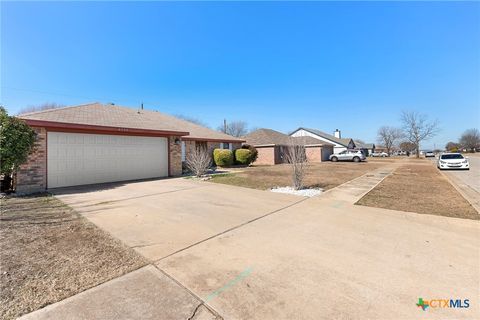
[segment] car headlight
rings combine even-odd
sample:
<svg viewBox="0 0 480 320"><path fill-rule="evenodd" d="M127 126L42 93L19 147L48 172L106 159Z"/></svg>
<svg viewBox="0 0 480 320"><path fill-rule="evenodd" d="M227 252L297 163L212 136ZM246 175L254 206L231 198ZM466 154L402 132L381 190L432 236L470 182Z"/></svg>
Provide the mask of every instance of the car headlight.
<svg viewBox="0 0 480 320"><path fill-rule="evenodd" d="M468 163L468 160L466 159L462 162L464 163Z"/></svg>
<svg viewBox="0 0 480 320"><path fill-rule="evenodd" d="M440 161L440 164L446 164L446 162L444 161Z"/></svg>

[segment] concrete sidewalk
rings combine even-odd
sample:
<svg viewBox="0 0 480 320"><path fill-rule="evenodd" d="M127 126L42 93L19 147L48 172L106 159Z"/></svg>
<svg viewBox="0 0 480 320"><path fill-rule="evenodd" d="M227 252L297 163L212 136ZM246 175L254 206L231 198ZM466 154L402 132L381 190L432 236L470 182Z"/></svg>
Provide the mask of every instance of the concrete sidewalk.
<svg viewBox="0 0 480 320"><path fill-rule="evenodd" d="M24 320L44 320L51 319L76 320L91 319L114 320L125 320L138 319L147 320L170 319L174 320L179 319L212 320L218 318L209 310L193 295L153 266L150 265L115 279L32 313L25 315L19 319Z"/></svg>
<svg viewBox="0 0 480 320"><path fill-rule="evenodd" d="M319 198L323 199L327 198L341 201L345 201L352 204L356 202L376 186L399 167L402 163L392 163L367 173L355 179L349 181L337 187L327 191L318 197Z"/></svg>

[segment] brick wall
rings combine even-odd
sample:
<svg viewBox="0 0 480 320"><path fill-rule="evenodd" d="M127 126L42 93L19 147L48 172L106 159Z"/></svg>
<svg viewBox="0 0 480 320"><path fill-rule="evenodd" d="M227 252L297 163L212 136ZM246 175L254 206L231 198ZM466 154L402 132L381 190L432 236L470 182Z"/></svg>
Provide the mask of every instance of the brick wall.
<svg viewBox="0 0 480 320"><path fill-rule="evenodd" d="M180 141L180 137L176 136L172 136L168 138L169 142L169 146L170 152L169 156L170 158L170 163L169 172L170 176L180 176L182 173L182 168L181 147L181 143L174 143L177 138L179 142Z"/></svg>
<svg viewBox="0 0 480 320"><path fill-rule="evenodd" d="M279 152L276 152L275 147L256 147L258 154L257 159L254 163L254 165L275 165L278 160L276 154Z"/></svg>
<svg viewBox="0 0 480 320"><path fill-rule="evenodd" d="M46 128L33 128L37 135L33 150L28 157L27 162L21 165L17 172L16 189L16 193L23 194L45 191L47 182L46 172L47 140Z"/></svg>
<svg viewBox="0 0 480 320"><path fill-rule="evenodd" d="M308 162L321 162L322 160L322 147L318 146L314 147L306 147L305 149L306 157Z"/></svg>

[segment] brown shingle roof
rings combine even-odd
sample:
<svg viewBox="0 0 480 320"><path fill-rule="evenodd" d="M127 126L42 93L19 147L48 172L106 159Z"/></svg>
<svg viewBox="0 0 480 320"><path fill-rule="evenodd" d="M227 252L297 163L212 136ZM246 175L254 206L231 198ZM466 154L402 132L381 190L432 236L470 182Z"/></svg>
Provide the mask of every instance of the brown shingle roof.
<svg viewBox="0 0 480 320"><path fill-rule="evenodd" d="M261 128L250 133L244 137L246 143L254 146L267 145L287 145L289 142L289 136L277 131L270 129Z"/></svg>
<svg viewBox="0 0 480 320"><path fill-rule="evenodd" d="M115 105L105 105L98 103L81 105L22 114L17 117L24 119L86 125L150 130L190 132L185 138L204 140L221 140L227 142L243 142L243 139L237 138L172 116L155 111L134 109Z"/></svg>
<svg viewBox="0 0 480 320"><path fill-rule="evenodd" d="M326 146L334 146L334 144L320 140L310 136L300 136L296 137L292 137L292 138L297 140L298 142L307 146L317 145Z"/></svg>
<svg viewBox="0 0 480 320"><path fill-rule="evenodd" d="M281 145L288 145L294 142L297 143L301 143L305 145L334 145L308 136L302 137L291 137L275 130L262 128L254 131L245 136L246 143L255 146Z"/></svg>

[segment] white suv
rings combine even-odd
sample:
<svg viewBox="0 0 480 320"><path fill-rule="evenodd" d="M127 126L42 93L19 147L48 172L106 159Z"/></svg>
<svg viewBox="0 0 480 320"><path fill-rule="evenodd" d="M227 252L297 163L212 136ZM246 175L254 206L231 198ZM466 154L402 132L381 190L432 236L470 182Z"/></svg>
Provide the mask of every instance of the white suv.
<svg viewBox="0 0 480 320"><path fill-rule="evenodd" d="M362 152L358 150L346 150L339 153L330 155L329 158L332 162L343 161L351 161L356 162L365 161L366 159L365 155Z"/></svg>

